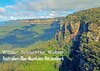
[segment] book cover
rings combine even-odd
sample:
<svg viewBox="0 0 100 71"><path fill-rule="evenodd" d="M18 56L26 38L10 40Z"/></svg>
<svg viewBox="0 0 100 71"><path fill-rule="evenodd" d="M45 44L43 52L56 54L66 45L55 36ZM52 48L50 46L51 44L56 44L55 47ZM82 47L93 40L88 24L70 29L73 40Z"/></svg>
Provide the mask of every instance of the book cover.
<svg viewBox="0 0 100 71"><path fill-rule="evenodd" d="M0 0L0 71L100 71L100 0Z"/></svg>

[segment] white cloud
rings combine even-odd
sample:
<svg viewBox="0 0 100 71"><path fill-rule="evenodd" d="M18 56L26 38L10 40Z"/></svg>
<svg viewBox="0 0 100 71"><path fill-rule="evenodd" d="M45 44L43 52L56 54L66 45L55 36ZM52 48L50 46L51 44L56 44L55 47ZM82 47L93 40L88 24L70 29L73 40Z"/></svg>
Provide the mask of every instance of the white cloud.
<svg viewBox="0 0 100 71"><path fill-rule="evenodd" d="M48 16L53 17L57 17L58 16L58 12L54 11L51 12L51 14L50 12Z"/></svg>
<svg viewBox="0 0 100 71"><path fill-rule="evenodd" d="M8 20L7 19L9 20L10 19L22 19L31 18L29 19L34 18L43 18L58 17L65 16L73 12L74 11L75 11L91 8L96 7L100 7L100 0L15 0L16 2L17 3L13 5L9 5L2 8L0 8L0 15L3 15L0 17L0 21L2 19Z"/></svg>
<svg viewBox="0 0 100 71"><path fill-rule="evenodd" d="M5 8L0 8L0 13L4 13L5 12Z"/></svg>
<svg viewBox="0 0 100 71"><path fill-rule="evenodd" d="M14 8L14 6L12 5L9 5L5 6L5 8Z"/></svg>
<svg viewBox="0 0 100 71"><path fill-rule="evenodd" d="M35 0L17 0L16 6L20 8L18 9L29 10L33 11L36 10L34 11L39 10L67 10L72 9L77 10L89 8L96 7L100 7L100 3L99 5L100 1L100 0L95 0L97 1L93 0L39 0L41 1L37 0L39 1Z"/></svg>

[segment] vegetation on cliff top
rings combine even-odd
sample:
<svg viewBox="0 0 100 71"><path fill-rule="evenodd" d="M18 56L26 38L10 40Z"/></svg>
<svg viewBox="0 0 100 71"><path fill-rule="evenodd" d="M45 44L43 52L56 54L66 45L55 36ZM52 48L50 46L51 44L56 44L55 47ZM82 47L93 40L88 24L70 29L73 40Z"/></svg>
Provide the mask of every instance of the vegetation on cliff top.
<svg viewBox="0 0 100 71"><path fill-rule="evenodd" d="M85 22L91 21L91 22L95 23L100 24L100 7L96 8L92 8L87 10L83 10L78 12L76 12L73 14L68 15L65 20L69 21L73 21L76 22L81 20Z"/></svg>

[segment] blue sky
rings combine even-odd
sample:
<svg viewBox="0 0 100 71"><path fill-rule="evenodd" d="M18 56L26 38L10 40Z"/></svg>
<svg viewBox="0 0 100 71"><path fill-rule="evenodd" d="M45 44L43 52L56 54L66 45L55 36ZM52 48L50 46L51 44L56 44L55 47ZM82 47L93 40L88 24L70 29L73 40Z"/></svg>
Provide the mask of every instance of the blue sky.
<svg viewBox="0 0 100 71"><path fill-rule="evenodd" d="M89 8L100 7L100 0L95 0L97 1L93 0L0 0L0 21L11 20L22 19L26 19L41 18L49 18L58 17L67 16L67 15L72 13L76 11L87 9Z"/></svg>
<svg viewBox="0 0 100 71"><path fill-rule="evenodd" d="M14 0L0 0L0 7L3 7L9 5L14 5L15 4Z"/></svg>

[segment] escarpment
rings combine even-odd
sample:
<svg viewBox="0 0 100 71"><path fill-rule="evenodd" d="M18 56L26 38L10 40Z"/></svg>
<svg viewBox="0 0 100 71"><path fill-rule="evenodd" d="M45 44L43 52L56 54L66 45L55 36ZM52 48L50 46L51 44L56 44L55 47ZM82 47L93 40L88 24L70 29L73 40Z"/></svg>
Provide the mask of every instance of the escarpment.
<svg viewBox="0 0 100 71"><path fill-rule="evenodd" d="M60 45L66 49L66 51L68 51L70 52L66 55L68 55L67 60L67 62L65 59L65 63L66 61L68 65L67 68L68 69L60 70L61 71L99 71L100 69L100 47L99 49L100 45L100 22L99 18L100 19L99 15L100 11L100 8L92 8L94 9L90 9L82 11L77 12L66 17L64 21L63 22L60 27L62 28L60 29L56 32L60 34L56 35L57 36L56 38L58 42L59 40ZM61 64L60 69L64 67L65 67L66 64L65 64L63 60L62 62L62 66ZM71 44L70 45L70 46L67 45Z"/></svg>

